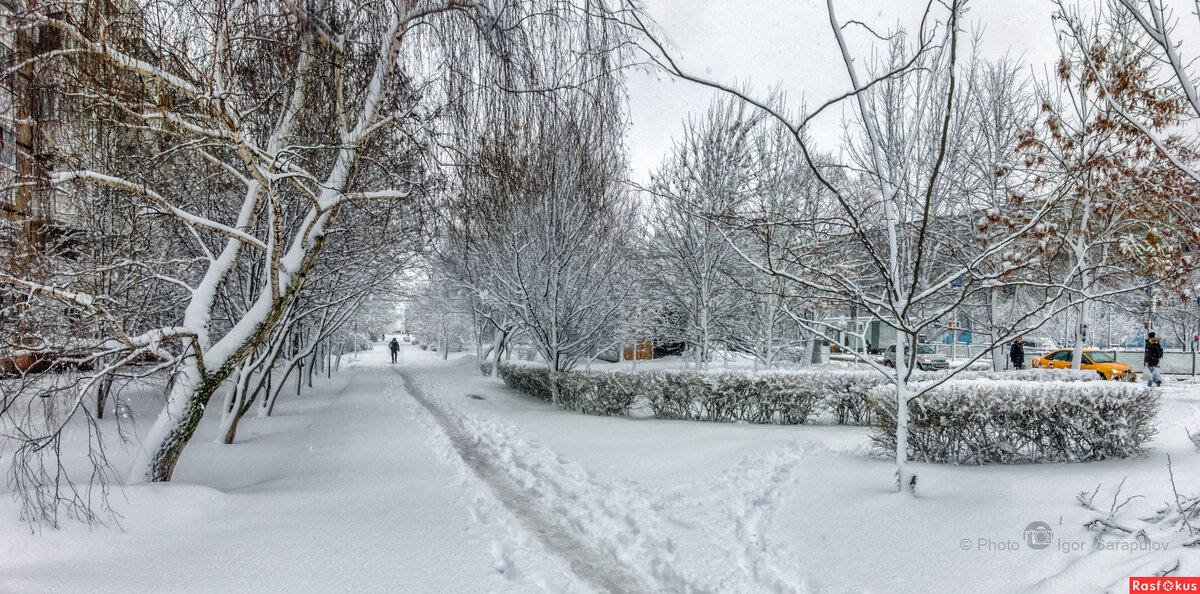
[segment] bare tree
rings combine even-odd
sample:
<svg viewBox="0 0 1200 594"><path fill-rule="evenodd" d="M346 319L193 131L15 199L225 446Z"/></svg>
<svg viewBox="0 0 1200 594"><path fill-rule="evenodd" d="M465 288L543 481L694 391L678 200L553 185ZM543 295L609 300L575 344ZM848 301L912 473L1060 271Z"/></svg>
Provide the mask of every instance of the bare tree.
<svg viewBox="0 0 1200 594"><path fill-rule="evenodd" d="M1055 15L1066 50L1076 56L1075 67L1085 72L1089 83L1122 123L1143 136L1158 150L1160 155L1192 180L1200 183L1200 172L1195 163L1195 147L1171 137L1182 131L1178 123L1200 120L1200 94L1194 69L1196 48L1176 32L1181 22L1164 0L1114 0L1103 4L1098 18L1088 20L1078 8L1057 0L1058 11ZM1106 45L1111 41L1118 41L1123 52L1135 52L1146 61L1132 65L1127 57L1114 63L1107 60L1112 55ZM1200 20L1200 9L1195 9L1190 15Z"/></svg>
<svg viewBox="0 0 1200 594"><path fill-rule="evenodd" d="M1008 283L1008 267L984 266L985 262L1020 260L1015 244L1032 232L1053 204L1053 199L1024 204L1031 211L1022 223L991 238L986 247L964 254L961 239L976 220L976 211L951 189L946 169L956 101L961 101L959 63L962 2L927 8L920 28L909 35L898 31L885 38L887 53L865 73L846 40L848 25L837 21L831 1L826 2L831 29L852 86L804 116L792 116L770 101L758 100L746 92L688 73L657 44L659 62L675 75L737 95L786 127L805 157L805 164L833 199L834 209L822 211L819 219L782 219L766 216L741 221L739 227L823 226L825 240L806 249L764 258L742 251L742 256L756 268L836 300L855 303L868 314L895 330L895 348L900 355L895 371L885 369L869 359L863 359L893 380L897 399L897 480L902 491L912 493L917 479L908 464L907 428L909 403L934 385L926 385L916 392L908 388L917 336L981 290ZM855 107L848 160L838 163L821 163L805 133L808 124L830 106L848 100ZM1035 327L1049 306L1045 304L1019 318L999 339L1009 338L1023 327ZM829 337L828 329L802 319L813 332ZM642 29L654 37L642 20Z"/></svg>
<svg viewBox="0 0 1200 594"><path fill-rule="evenodd" d="M486 370L485 357L495 362L516 334L534 346L554 372L569 368L607 343L623 311L619 297L631 288L618 282L628 273L626 262L635 222L631 203L624 190L622 75L627 39L617 19L599 2L587 1L579 14L530 26L547 41L526 53L532 58L520 68L474 66L448 78L448 87L461 90L460 99L450 105L457 115L447 135L444 158L455 165L433 218L435 276L456 283L462 291L455 294L473 320L480 367ZM479 81L496 81L501 93L479 88ZM512 37L510 49L525 41ZM566 64L561 55L579 56ZM484 347L484 336L490 336L490 346Z"/></svg>
<svg viewBox="0 0 1200 594"><path fill-rule="evenodd" d="M962 100L956 103L954 117L957 130L948 159L955 174L948 177L951 191L961 196L970 209L979 214L981 222L963 229L968 239L962 256L967 257L975 251L987 250L993 239L1005 237L1037 211L1022 204L1026 197L1036 193L1035 176L1025 165L1019 148L1032 127L1037 111L1030 83L1020 72L1020 65L1005 59L993 63L982 60L976 54L965 71ZM961 310L983 310L979 316L968 315L973 335L988 337L994 344L1028 308L1027 300L1041 301L1047 294L1046 289L1036 285L1010 283L1006 285L993 284L979 292L977 304L965 303ZM1032 234L1013 245L1018 249L1024 248L1025 257L1018 259L996 257L979 263L992 274L1006 273L1010 279L1034 277L1045 262L1041 256L1045 249ZM1007 354L1004 349L992 348L991 354L993 369L1004 369Z"/></svg>
<svg viewBox="0 0 1200 594"><path fill-rule="evenodd" d="M630 199L620 179L622 168L617 140L619 128L605 124L602 114L588 113L586 103L554 100L530 127L527 144L505 143L506 149L525 148L517 152L524 164L514 185L505 188L505 195L480 212L489 222L491 240L479 256L489 274L481 280L480 297L495 309L504 310L555 373L569 369L607 341L622 308L622 297L629 289L625 273L635 218Z"/></svg>
<svg viewBox="0 0 1200 594"><path fill-rule="evenodd" d="M749 112L746 106L730 98L717 98L704 116L689 120L672 154L653 177L648 219L651 229L649 258L654 262L654 288L673 313L674 329L666 339L680 341L692 347L696 369L703 369L711 357L715 341L731 342L736 324L735 317L744 295L733 279L737 256L716 221L703 214L728 212L736 205L747 200L752 189L753 147L755 128L761 117Z"/></svg>
<svg viewBox="0 0 1200 594"><path fill-rule="evenodd" d="M118 244L77 275L66 251L43 252L38 267L4 267L0 278L25 312L45 312L45 322L19 329L22 341L81 372L47 392L37 380L23 383L4 397L29 415L5 409L5 433L21 455L14 472L43 468L20 492L34 502L31 515L52 520L57 497L36 499L65 481L55 451L69 422L90 415L86 405L104 378L143 360L156 361L146 373L171 372L166 404L140 444L128 481L167 481L214 393L246 363L271 354L272 344L322 335L301 323L302 338L279 327L288 320L309 320L305 303L335 308L336 296L304 294L347 209L354 203L409 200L426 186L425 159L433 154L451 94L442 83L464 63L515 63L541 51L548 24L569 13L603 14L605 6L593 3L359 0L293 1L194 0L105 3L105 10L87 12L89 3L60 10L60 1L22 2L20 15L8 24L18 31L54 32L65 48L29 59L61 65L72 74L69 91L100 130L113 130L124 150L119 160L93 142L108 136L82 130L46 181L63 191L109 195L155 227L133 227L136 252ZM144 298L161 306L142 316L133 298ZM480 86L495 87L500 81L482 80ZM110 85L115 76L129 84Z"/></svg>
<svg viewBox="0 0 1200 594"><path fill-rule="evenodd" d="M1180 138L1166 136L1167 131L1178 124L1182 103L1175 98L1149 90L1157 66L1139 46L1127 42L1125 36L1093 26L1085 31L1077 16L1059 21L1066 29L1060 37L1062 54L1053 83L1040 90L1042 109L1037 125L1022 143L1028 165L1037 171L1037 182L1063 194L1063 205L1052 216L1053 271L1049 273L1077 294L1081 304L1075 318L1073 369L1080 366L1091 317L1091 306L1098 298L1146 287L1148 283L1159 283L1159 295L1185 280L1190 265L1184 248L1195 243L1196 198L1185 168L1192 159ZM1163 137L1149 136L1125 117L1133 111L1153 117L1144 129ZM1173 151L1174 164L1163 150Z"/></svg>

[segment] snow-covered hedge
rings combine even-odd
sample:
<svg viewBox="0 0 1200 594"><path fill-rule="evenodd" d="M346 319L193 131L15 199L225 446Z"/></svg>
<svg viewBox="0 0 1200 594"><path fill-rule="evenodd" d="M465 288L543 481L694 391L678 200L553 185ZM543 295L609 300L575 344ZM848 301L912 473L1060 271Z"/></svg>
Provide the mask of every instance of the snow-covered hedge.
<svg viewBox="0 0 1200 594"><path fill-rule="evenodd" d="M628 415L637 398L638 375L603 372L579 371L570 371L557 374L562 407L590 414L603 415ZM545 366L519 362L506 362L498 364L497 373L507 385L532 397L549 402L553 400L553 395L549 370Z"/></svg>
<svg viewBox="0 0 1200 594"><path fill-rule="evenodd" d="M868 388L880 385L887 380L874 371L844 370L828 371L769 372L753 374L742 372L715 372L663 371L643 374L643 393L655 417L726 422L740 421L753 423L798 424L822 422L836 424L867 424L869 417L866 396Z"/></svg>
<svg viewBox="0 0 1200 594"><path fill-rule="evenodd" d="M1039 369L992 371L962 371L954 374L953 380L973 380L977 379L998 380L1015 380L1029 382L1068 382L1101 381L1105 379L1098 372L1083 370L1057 369ZM914 375L918 381L939 379L948 375L948 371L919 372Z"/></svg>
<svg viewBox="0 0 1200 594"><path fill-rule="evenodd" d="M505 362L497 365L497 374L508 386L534 398L546 401L552 401L552 392L550 386L549 370L545 366Z"/></svg>
<svg viewBox="0 0 1200 594"><path fill-rule="evenodd" d="M1117 382L1071 382L965 381L950 380L909 403L909 455L911 460L945 463L971 464L1098 460L1139 456L1156 432L1155 415L1159 404L1155 393L1140 384ZM869 398L876 415L871 437L874 444L884 452L895 452L896 398L890 386L871 389Z"/></svg>
<svg viewBox="0 0 1200 594"><path fill-rule="evenodd" d="M638 374L631 374L591 371L571 371L559 374L560 401L564 407L588 414L607 416L627 416L638 401L639 393L642 387Z"/></svg>
<svg viewBox="0 0 1200 594"><path fill-rule="evenodd" d="M630 373L603 371L568 371L557 374L560 398L563 407L591 414L626 415L637 405L644 405L657 418L729 422L796 424L820 422L835 424L867 424L871 418L866 398L868 389L887 381L877 372L857 370L747 373L743 372L698 372L677 370ZM501 363L497 372L507 385L535 398L550 401L552 397L549 372L544 366L516 363Z"/></svg>

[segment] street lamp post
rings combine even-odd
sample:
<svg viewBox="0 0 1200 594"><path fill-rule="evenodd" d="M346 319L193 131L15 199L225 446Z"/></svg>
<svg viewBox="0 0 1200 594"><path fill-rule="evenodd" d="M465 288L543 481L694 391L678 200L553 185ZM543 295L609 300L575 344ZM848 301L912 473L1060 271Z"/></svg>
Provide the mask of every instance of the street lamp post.
<svg viewBox="0 0 1200 594"><path fill-rule="evenodd" d="M959 308L955 304L953 317L954 321L950 322L950 326L952 342L952 347L951 360L957 362L957 350L958 334L960 330L954 326L959 322L958 318ZM952 287L957 289L962 287L962 280L960 275L952 284Z"/></svg>

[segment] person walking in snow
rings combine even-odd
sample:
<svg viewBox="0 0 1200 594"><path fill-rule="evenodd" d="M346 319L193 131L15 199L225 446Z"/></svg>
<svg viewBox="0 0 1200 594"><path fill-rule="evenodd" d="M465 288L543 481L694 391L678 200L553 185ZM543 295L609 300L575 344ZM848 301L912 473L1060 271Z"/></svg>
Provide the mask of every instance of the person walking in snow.
<svg viewBox="0 0 1200 594"><path fill-rule="evenodd" d="M1013 368L1022 371L1025 357L1023 345L1023 336L1017 336L1010 346L1010 351L1009 355Z"/></svg>
<svg viewBox="0 0 1200 594"><path fill-rule="evenodd" d="M1158 374L1157 369L1161 360L1163 353L1160 340L1153 331L1149 333L1144 353L1144 364L1147 368L1148 386L1161 386L1161 378Z"/></svg>
<svg viewBox="0 0 1200 594"><path fill-rule="evenodd" d="M394 336L389 344L389 348L391 356L391 363L396 363L399 349L399 344L396 338Z"/></svg>

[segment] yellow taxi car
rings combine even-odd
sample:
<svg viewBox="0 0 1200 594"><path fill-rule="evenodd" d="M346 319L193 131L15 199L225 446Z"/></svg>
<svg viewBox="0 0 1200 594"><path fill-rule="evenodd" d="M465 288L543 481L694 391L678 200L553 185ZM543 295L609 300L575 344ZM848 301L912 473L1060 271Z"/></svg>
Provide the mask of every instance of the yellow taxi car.
<svg viewBox="0 0 1200 594"><path fill-rule="evenodd" d="M1084 349L1081 365L1081 370L1097 371L1104 379L1112 380L1136 381L1136 374L1131 366L1118 362L1108 353L1092 349ZM1073 351L1072 349L1060 349L1033 359L1032 364L1033 368L1070 368Z"/></svg>

